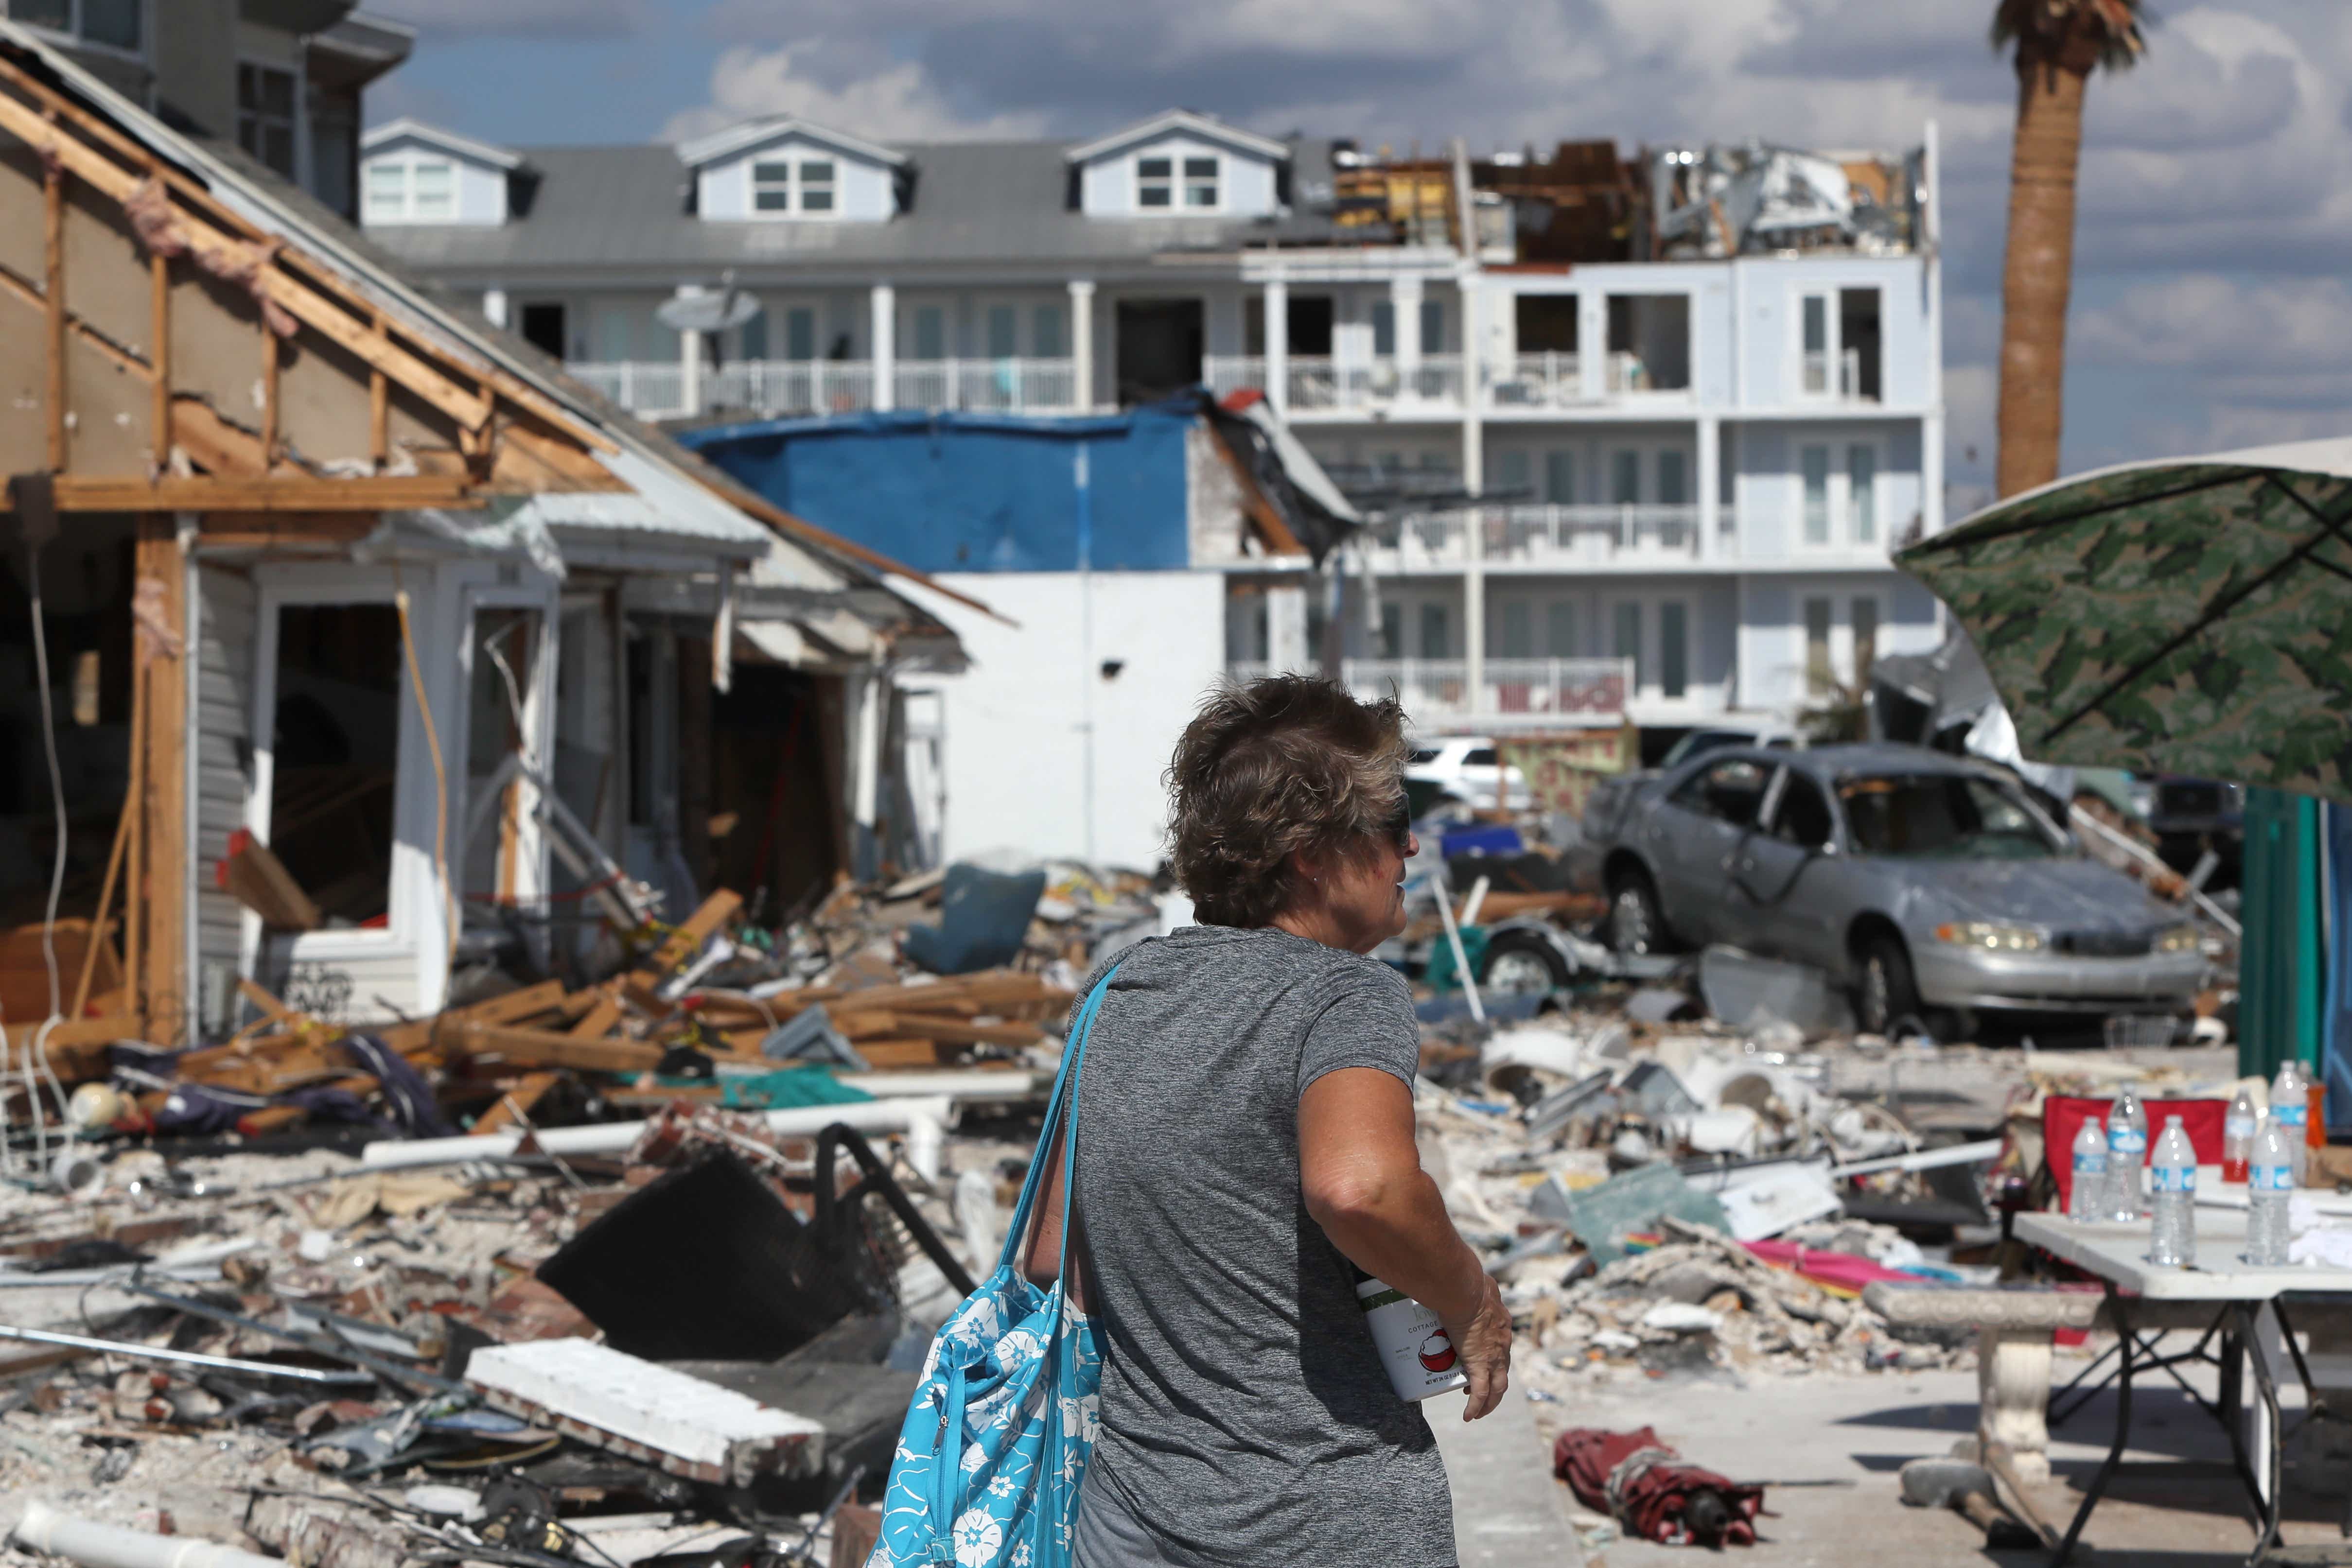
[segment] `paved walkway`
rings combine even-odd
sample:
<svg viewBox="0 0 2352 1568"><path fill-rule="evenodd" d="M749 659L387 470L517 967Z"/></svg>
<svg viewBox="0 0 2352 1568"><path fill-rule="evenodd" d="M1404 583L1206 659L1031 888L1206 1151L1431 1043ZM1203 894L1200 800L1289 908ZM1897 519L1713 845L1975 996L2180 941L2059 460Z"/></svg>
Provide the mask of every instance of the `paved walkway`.
<svg viewBox="0 0 2352 1568"><path fill-rule="evenodd" d="M1460 1568L1582 1568L1582 1550L1560 1504L1559 1485L1551 1476L1547 1447L1536 1430L1530 1408L1515 1383L1496 1409L1481 1422L1463 1423L1461 1396L1444 1396L1424 1406L1451 1479Z"/></svg>

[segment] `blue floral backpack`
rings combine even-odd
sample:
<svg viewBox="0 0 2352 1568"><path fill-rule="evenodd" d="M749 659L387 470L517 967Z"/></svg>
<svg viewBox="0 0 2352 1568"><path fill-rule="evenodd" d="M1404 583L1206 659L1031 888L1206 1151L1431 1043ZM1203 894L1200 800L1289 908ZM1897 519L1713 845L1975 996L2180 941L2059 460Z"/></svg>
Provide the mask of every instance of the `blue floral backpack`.
<svg viewBox="0 0 2352 1568"><path fill-rule="evenodd" d="M1066 1301L1069 1204L1076 1134L1076 1082L1087 1040L1110 977L1108 973L1085 999L1064 1054L1036 1152L1029 1166L997 1267L944 1322L935 1338L900 1436L883 1502L880 1535L866 1568L1059 1568L1067 1563L1081 1479L1098 1430L1099 1357L1087 1317ZM1068 1134L1064 1142L1062 1262L1052 1288L1040 1291L1019 1268L1045 1167L1066 1106Z"/></svg>

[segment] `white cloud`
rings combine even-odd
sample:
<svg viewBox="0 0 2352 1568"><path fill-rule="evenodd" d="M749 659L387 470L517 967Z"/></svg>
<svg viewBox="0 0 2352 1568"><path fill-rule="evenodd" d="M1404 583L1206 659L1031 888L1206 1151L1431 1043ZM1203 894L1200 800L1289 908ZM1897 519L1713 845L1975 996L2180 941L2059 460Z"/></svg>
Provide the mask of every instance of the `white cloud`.
<svg viewBox="0 0 2352 1568"><path fill-rule="evenodd" d="M911 59L885 64L871 73L828 84L809 68L822 47L804 42L768 50L739 46L724 51L714 68L709 103L674 116L664 129L663 140L682 141L760 115L790 114L840 130L881 140L929 141L1032 136L1042 133L1045 117L1036 110L973 114L959 111L922 63Z"/></svg>

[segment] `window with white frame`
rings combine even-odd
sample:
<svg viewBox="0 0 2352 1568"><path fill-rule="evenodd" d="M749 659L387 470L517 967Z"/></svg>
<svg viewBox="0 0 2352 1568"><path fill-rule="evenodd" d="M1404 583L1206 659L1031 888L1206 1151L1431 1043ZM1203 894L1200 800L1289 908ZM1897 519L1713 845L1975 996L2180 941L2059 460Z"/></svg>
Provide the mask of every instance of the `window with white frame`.
<svg viewBox="0 0 2352 1568"><path fill-rule="evenodd" d="M1689 676L1688 623L1687 604L1682 600L1667 600L1659 604L1659 680L1662 697L1677 700L1687 695Z"/></svg>
<svg viewBox="0 0 2352 1568"><path fill-rule="evenodd" d="M1450 644L1449 616L1447 607L1440 603L1424 601L1420 608L1419 625L1420 658L1442 661L1449 657Z"/></svg>
<svg viewBox="0 0 2352 1568"><path fill-rule="evenodd" d="M1686 455L1681 449L1669 447L1661 450L1657 455L1656 473L1657 482L1656 499L1661 505L1682 506L1689 504Z"/></svg>
<svg viewBox="0 0 2352 1568"><path fill-rule="evenodd" d="M1828 396L1832 390L1831 375L1830 303L1826 294L1807 294L1801 298L1801 390L1805 396Z"/></svg>
<svg viewBox="0 0 2352 1568"><path fill-rule="evenodd" d="M1139 157L1136 163L1137 204L1140 209L1163 210L1174 207L1174 160L1168 155Z"/></svg>
<svg viewBox="0 0 2352 1568"><path fill-rule="evenodd" d="M1570 448L1555 448L1546 453L1546 499L1555 505L1566 506L1577 503L1576 453Z"/></svg>
<svg viewBox="0 0 2352 1568"><path fill-rule="evenodd" d="M792 168L789 160L756 160L751 170L753 206L755 212L782 214L791 212L791 184Z"/></svg>
<svg viewBox="0 0 2352 1568"><path fill-rule="evenodd" d="M1879 533L1877 490L1878 454L1874 444L1855 443L1849 445L1847 455L1848 507L1853 543L1864 546L1875 545Z"/></svg>
<svg viewBox="0 0 2352 1568"><path fill-rule="evenodd" d="M1034 308L1033 318L1033 349L1036 358L1048 360L1065 357L1064 328L1066 316L1060 305L1041 305Z"/></svg>
<svg viewBox="0 0 2352 1568"><path fill-rule="evenodd" d="M1640 453L1628 449L1621 449L1612 453L1610 502L1620 506L1638 504L1641 499L1640 470L1641 466Z"/></svg>
<svg viewBox="0 0 2352 1568"><path fill-rule="evenodd" d="M1221 205L1221 183L1220 161L1216 156L1186 156L1183 162L1184 183L1184 206L1195 210L1213 210Z"/></svg>
<svg viewBox="0 0 2352 1568"><path fill-rule="evenodd" d="M836 209L837 172L835 162L829 159L817 160L804 159L798 162L799 195L799 211L804 214L829 214Z"/></svg>
<svg viewBox="0 0 2352 1568"><path fill-rule="evenodd" d="M296 176L296 137L297 78L293 70L247 60L237 67L238 116L238 142L245 152L285 177Z"/></svg>
<svg viewBox="0 0 2352 1568"><path fill-rule="evenodd" d="M372 224L452 222L457 216L457 171L451 160L427 155L374 157L364 166L364 221Z"/></svg>
<svg viewBox="0 0 2352 1568"><path fill-rule="evenodd" d="M754 160L751 172L752 210L758 214L772 215L829 215L837 210L838 172L835 160L779 156Z"/></svg>
<svg viewBox="0 0 2352 1568"><path fill-rule="evenodd" d="M1804 668L1807 689L1813 695L1828 692L1834 683L1832 646L1834 602L1827 597L1808 597L1803 602Z"/></svg>
<svg viewBox="0 0 2352 1568"><path fill-rule="evenodd" d="M1877 599L1872 596L1856 596L1850 605L1851 616L1853 678L1856 684L1867 682L1876 656L1880 620L1880 608Z"/></svg>
<svg viewBox="0 0 2352 1568"><path fill-rule="evenodd" d="M1799 451L1802 495L1802 538L1808 546L1828 546L1832 541L1830 494L1830 449L1825 445L1806 445Z"/></svg>

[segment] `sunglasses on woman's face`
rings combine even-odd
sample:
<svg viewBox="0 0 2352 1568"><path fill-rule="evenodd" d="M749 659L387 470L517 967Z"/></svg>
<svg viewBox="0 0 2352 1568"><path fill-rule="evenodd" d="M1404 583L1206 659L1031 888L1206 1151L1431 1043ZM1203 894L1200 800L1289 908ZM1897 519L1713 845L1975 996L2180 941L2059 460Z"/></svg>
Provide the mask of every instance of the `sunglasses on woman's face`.
<svg viewBox="0 0 2352 1568"><path fill-rule="evenodd" d="M1412 821L1410 799L1401 794L1397 806L1387 822L1388 834L1401 853L1410 858L1412 852Z"/></svg>

